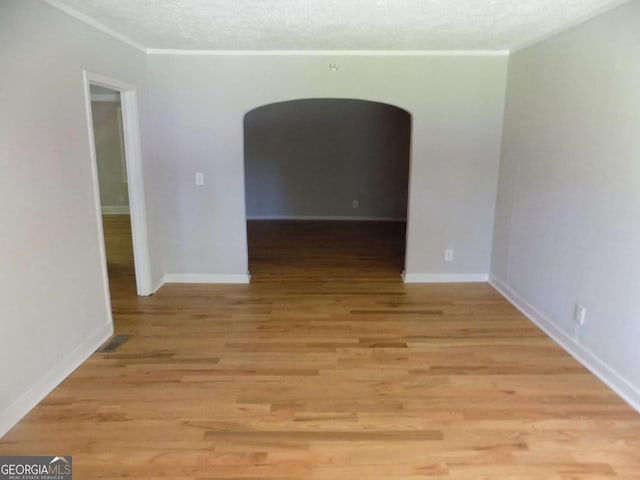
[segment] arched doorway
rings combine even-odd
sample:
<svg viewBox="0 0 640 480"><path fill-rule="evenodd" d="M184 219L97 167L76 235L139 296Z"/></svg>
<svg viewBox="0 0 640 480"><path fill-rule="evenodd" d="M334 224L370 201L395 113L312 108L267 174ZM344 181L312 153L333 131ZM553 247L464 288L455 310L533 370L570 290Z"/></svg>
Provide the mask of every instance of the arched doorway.
<svg viewBox="0 0 640 480"><path fill-rule="evenodd" d="M350 99L302 99L264 105L248 112L244 119L244 148L246 206L249 258L249 269L254 279L273 274L294 274L302 269L308 274L323 276L392 275L400 275L404 267L411 135L411 115L401 108L378 102Z"/></svg>

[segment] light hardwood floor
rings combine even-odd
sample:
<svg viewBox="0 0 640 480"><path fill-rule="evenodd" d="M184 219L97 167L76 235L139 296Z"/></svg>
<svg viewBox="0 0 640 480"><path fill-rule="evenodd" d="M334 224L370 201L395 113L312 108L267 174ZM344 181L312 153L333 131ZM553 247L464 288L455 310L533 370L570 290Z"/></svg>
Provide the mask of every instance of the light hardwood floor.
<svg viewBox="0 0 640 480"><path fill-rule="evenodd" d="M250 224L252 284L231 286L167 285L151 298L135 297L126 217L106 218L116 332L132 336L117 353L96 353L0 441L1 454L73 454L75 479L373 479L640 479L640 416L529 322L488 285L404 285L400 279L404 239L402 224Z"/></svg>

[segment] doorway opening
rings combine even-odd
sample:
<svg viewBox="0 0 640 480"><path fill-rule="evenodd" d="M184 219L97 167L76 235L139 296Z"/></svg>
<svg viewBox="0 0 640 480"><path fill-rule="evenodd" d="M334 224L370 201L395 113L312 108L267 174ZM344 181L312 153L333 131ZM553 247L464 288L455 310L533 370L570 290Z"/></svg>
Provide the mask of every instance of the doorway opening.
<svg viewBox="0 0 640 480"><path fill-rule="evenodd" d="M118 80L83 71L86 107L93 178L93 185L96 208L96 221L103 264L103 273L105 288L105 301L111 306L110 285L127 290L132 294L151 295L152 291L145 207L136 88Z"/></svg>
<svg viewBox="0 0 640 480"><path fill-rule="evenodd" d="M128 184L120 92L96 85L90 85L92 118L100 198L101 212L110 289L113 296L115 287L121 292L121 296L130 296L136 292L136 288L129 201L128 196Z"/></svg>
<svg viewBox="0 0 640 480"><path fill-rule="evenodd" d="M409 112L393 105L370 101L350 99L301 99L265 105L249 111L244 118L244 153L248 256L252 282L277 276L353 277L394 276L400 278L405 262L411 135L411 116Z"/></svg>

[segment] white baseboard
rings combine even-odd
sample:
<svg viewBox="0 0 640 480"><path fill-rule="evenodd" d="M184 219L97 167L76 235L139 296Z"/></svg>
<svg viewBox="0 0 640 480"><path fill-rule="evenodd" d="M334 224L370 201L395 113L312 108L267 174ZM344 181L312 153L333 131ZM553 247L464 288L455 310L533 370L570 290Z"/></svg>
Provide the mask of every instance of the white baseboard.
<svg viewBox="0 0 640 480"><path fill-rule="evenodd" d="M101 209L103 215L128 215L130 214L130 210L129 206L124 205L126 206L102 206Z"/></svg>
<svg viewBox="0 0 640 480"><path fill-rule="evenodd" d="M104 325L88 337L79 345L50 369L27 391L19 397L16 401L0 414L0 439L66 378L92 355L113 333L113 324L109 323Z"/></svg>
<svg viewBox="0 0 640 480"><path fill-rule="evenodd" d="M404 283L471 283L488 282L488 274L440 274L418 273L403 273L403 277Z"/></svg>
<svg viewBox="0 0 640 480"><path fill-rule="evenodd" d="M391 222L402 222L406 221L406 218L387 217L375 217L353 216L311 216L289 215L267 215L263 216L248 216L246 220L279 221L285 220L288 221L368 221Z"/></svg>
<svg viewBox="0 0 640 480"><path fill-rule="evenodd" d="M165 277L163 276L153 282L152 287L151 295L155 294L164 284L165 282Z"/></svg>
<svg viewBox="0 0 640 480"><path fill-rule="evenodd" d="M164 283L188 283L211 284L245 284L250 283L250 275L248 274L164 274Z"/></svg>
<svg viewBox="0 0 640 480"><path fill-rule="evenodd" d="M616 393L636 410L640 413L640 389L627 380L591 351L561 330L548 318L525 300L502 280L493 275L490 275L489 283L522 313L548 335L552 339Z"/></svg>

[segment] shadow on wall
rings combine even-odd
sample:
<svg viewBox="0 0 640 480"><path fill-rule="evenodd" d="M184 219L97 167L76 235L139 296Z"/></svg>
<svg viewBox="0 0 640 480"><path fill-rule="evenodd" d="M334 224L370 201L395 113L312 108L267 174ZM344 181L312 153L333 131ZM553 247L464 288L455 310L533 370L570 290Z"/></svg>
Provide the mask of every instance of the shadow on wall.
<svg viewBox="0 0 640 480"><path fill-rule="evenodd" d="M244 119L246 202L248 219L266 218L271 219L294 218L406 219L407 211L411 131L411 115L401 108L377 102L347 99L303 99L261 106L247 113Z"/></svg>

